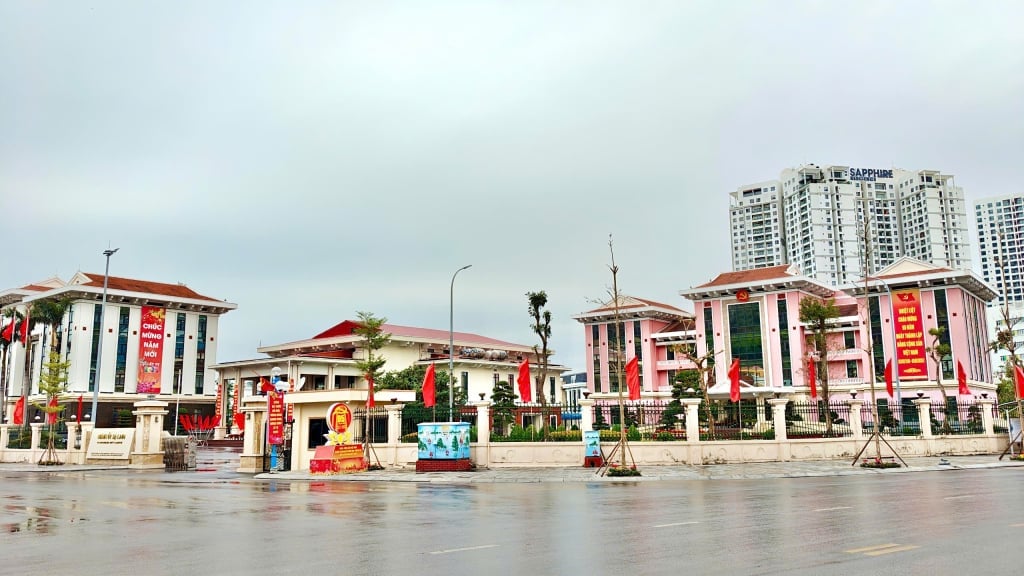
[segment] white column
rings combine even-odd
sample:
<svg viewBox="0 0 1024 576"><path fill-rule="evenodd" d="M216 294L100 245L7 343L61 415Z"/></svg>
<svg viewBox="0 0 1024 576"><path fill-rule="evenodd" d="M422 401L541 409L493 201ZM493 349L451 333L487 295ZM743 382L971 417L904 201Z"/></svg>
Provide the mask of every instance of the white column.
<svg viewBox="0 0 1024 576"><path fill-rule="evenodd" d="M994 399L986 398L982 398L977 400L981 413L983 424L985 434L990 436L994 434L993 407Z"/></svg>
<svg viewBox="0 0 1024 576"><path fill-rule="evenodd" d="M785 413L785 408L790 399L784 398L771 398L766 401L771 405L773 413L773 422L776 441L787 441L787 436Z"/></svg>
<svg viewBox="0 0 1024 576"><path fill-rule="evenodd" d="M849 424L852 430L853 438L858 440L863 438L862 408L864 401L860 399L852 399L846 402L850 405L850 413Z"/></svg>
<svg viewBox="0 0 1024 576"><path fill-rule="evenodd" d="M489 467L490 427L490 407L493 403L489 401L481 401L474 403L477 410L477 434L478 438L477 443L477 466Z"/></svg>
<svg viewBox="0 0 1024 576"><path fill-rule="evenodd" d="M580 427L581 431L593 431L594 413L594 408L596 401L587 398L577 401L580 407L581 415Z"/></svg>
<svg viewBox="0 0 1024 576"><path fill-rule="evenodd" d="M163 431L164 419L168 413L167 407L169 403L157 400L143 400L134 404L135 409L132 414L136 416L136 427L133 448L130 457L130 468L164 468L163 456L164 452L161 441Z"/></svg>
<svg viewBox="0 0 1024 576"><path fill-rule="evenodd" d="M702 400L695 398L680 399L680 403L684 404L686 411L686 442L700 442L699 430L699 407Z"/></svg>
<svg viewBox="0 0 1024 576"><path fill-rule="evenodd" d="M44 424L40 422L34 422L30 424L31 432L30 448L32 451L31 462L37 462L41 454L39 447L42 428Z"/></svg>
<svg viewBox="0 0 1024 576"><path fill-rule="evenodd" d="M3 456L8 447L9 439L9 424L4 423L0 425L0 462L4 462Z"/></svg>
<svg viewBox="0 0 1024 576"><path fill-rule="evenodd" d="M933 435L931 428L930 408L931 404L931 399L927 397L923 397L912 402L917 405L919 414L919 422L922 435L925 438L931 438Z"/></svg>
<svg viewBox="0 0 1024 576"><path fill-rule="evenodd" d="M79 424L76 422L69 422L66 424L67 428L67 439L65 463L79 463L77 456L81 451L76 450L75 446L77 438Z"/></svg>

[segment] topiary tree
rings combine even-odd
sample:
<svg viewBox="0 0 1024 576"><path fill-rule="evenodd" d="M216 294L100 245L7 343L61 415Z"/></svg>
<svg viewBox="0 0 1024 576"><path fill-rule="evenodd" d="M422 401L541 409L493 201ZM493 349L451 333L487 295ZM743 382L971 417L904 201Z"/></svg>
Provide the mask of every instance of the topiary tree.
<svg viewBox="0 0 1024 576"><path fill-rule="evenodd" d="M494 386L491 393L492 407L492 420L495 432L504 435L507 431L507 426L514 422L515 392L511 383L505 380L499 380Z"/></svg>

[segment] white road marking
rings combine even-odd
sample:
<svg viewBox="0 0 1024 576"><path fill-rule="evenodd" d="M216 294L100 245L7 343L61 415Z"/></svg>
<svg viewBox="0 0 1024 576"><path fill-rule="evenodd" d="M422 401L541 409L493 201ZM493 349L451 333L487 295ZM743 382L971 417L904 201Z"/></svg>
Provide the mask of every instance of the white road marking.
<svg viewBox="0 0 1024 576"><path fill-rule="evenodd" d="M435 555L469 551L491 548L498 547L498 544L492 544L490 545L485 545L453 549L434 551L430 552L430 554Z"/></svg>
<svg viewBox="0 0 1024 576"><path fill-rule="evenodd" d="M862 553L867 556L876 556L915 549L920 547L915 545L901 545L892 543L878 545L849 550L845 553L854 554L858 554Z"/></svg>
<svg viewBox="0 0 1024 576"><path fill-rule="evenodd" d="M975 496L972 494L968 494L966 495L952 496L948 497L944 497L944 500L948 500L965 499L973 498Z"/></svg>
<svg viewBox="0 0 1024 576"><path fill-rule="evenodd" d="M853 507L847 506L842 506L840 507L839 507L815 509L814 512L819 512L832 511L839 510L850 509Z"/></svg>
<svg viewBox="0 0 1024 576"><path fill-rule="evenodd" d="M691 525L700 523L695 521L689 521L687 522L681 522L665 524L658 525L654 525L653 528L661 528L678 526L685 525Z"/></svg>
<svg viewBox="0 0 1024 576"><path fill-rule="evenodd" d="M903 545L870 552L865 552L864 555L869 556L877 556L892 553L910 550L918 548L920 546L912 545Z"/></svg>

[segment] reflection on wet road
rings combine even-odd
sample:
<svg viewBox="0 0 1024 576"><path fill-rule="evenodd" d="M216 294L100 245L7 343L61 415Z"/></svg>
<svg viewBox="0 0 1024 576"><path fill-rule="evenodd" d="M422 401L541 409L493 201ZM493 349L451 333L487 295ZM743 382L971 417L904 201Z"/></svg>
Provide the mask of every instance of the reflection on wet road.
<svg viewBox="0 0 1024 576"><path fill-rule="evenodd" d="M238 481L217 483L161 482L133 472L0 473L0 573L149 574L505 574L512 570L534 574L677 573L722 574L817 574L888 573L901 566L904 573L981 573L1011 565L1024 522L1024 499L1015 488L1024 469L1006 469L798 479L461 485L408 483Z"/></svg>

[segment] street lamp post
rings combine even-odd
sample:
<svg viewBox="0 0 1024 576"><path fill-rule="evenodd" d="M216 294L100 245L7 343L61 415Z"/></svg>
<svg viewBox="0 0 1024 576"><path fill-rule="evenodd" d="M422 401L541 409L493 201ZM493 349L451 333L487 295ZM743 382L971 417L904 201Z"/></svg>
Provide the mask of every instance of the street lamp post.
<svg viewBox="0 0 1024 576"><path fill-rule="evenodd" d="M454 359L453 302L454 281L458 273L471 267L473 265L466 265L459 269L453 274L450 287L450 310L449 353L449 420L454 422L453 409L454 385Z"/></svg>
<svg viewBox="0 0 1024 576"><path fill-rule="evenodd" d="M893 356L893 377L894 389L896 393L896 403L901 414L902 412L902 402L898 368L896 360L896 339L897 333L895 319L892 312L894 302L891 288L885 280L879 277L873 276L864 276L865 278L881 282L886 289L889 300L889 304L890 326L893 338L893 345L894 349ZM869 328L869 339L870 337L870 326Z"/></svg>
<svg viewBox="0 0 1024 576"><path fill-rule="evenodd" d="M100 336L97 351L95 380L94 381L91 414L94 427L98 419L98 402L101 374L103 343L103 333L107 294L109 274L109 269L110 257L117 252L120 248L106 249L103 253L106 258L106 263L101 304L101 311L98 329Z"/></svg>

